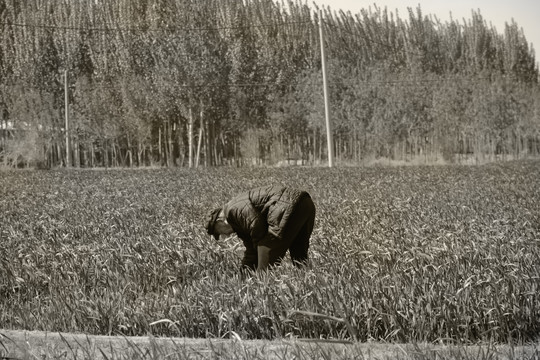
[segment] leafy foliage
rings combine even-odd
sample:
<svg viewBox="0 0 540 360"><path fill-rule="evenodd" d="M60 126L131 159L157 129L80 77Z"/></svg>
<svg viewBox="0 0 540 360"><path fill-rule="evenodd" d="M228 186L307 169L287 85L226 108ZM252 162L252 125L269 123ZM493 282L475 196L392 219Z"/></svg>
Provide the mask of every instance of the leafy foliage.
<svg viewBox="0 0 540 360"><path fill-rule="evenodd" d="M321 92L318 10L301 2L189 0L131 2L127 0L116 2L86 0L74 2L5 0L0 8L0 27L4 35L0 41L0 104L2 137L0 156L6 166L37 159L51 166L65 165L63 70L69 73L72 156L74 166L96 167L194 164L196 149L198 163L209 165L233 163L278 162L284 155L320 163L325 155ZM405 160L422 156L426 161L443 156L449 163L470 155L524 157L540 153L538 66L533 52L516 22L507 24L502 34L489 26L479 12L471 12L471 20L442 22L414 8L404 18L375 6L355 14L322 9L327 48L336 156L346 163L381 157ZM43 140L30 156L7 142L29 142L37 131ZM256 153L242 153L255 132L262 135ZM33 98L32 115L18 107L28 96Z"/></svg>
<svg viewBox="0 0 540 360"><path fill-rule="evenodd" d="M242 339L294 337L420 342L451 341L466 344L482 341L506 342L510 339L525 342L538 340L540 308L539 285L540 194L536 184L540 173L537 161L477 167L345 168L339 169L239 169L100 171L3 172L0 182L0 323L4 328L108 334L143 335L148 334L193 337L227 337L237 333ZM238 271L243 246L236 237L220 243L206 235L201 223L207 210L228 200L233 194L271 182L303 188L311 192L317 207L316 227L311 241L309 269L297 270L288 260L269 273L241 277Z"/></svg>

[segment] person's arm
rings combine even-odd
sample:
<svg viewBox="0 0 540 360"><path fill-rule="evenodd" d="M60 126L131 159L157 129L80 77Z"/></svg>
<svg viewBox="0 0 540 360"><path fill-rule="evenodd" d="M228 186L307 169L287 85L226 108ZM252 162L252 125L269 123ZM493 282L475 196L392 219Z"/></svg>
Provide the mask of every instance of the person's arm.
<svg viewBox="0 0 540 360"><path fill-rule="evenodd" d="M266 245L258 245L257 248L257 271L260 271L265 270L269 267L270 261L270 254L271 248Z"/></svg>
<svg viewBox="0 0 540 360"><path fill-rule="evenodd" d="M249 269L253 271L257 269L258 258L257 249L256 249L251 241L243 241L246 249L245 250L241 265L241 270Z"/></svg>

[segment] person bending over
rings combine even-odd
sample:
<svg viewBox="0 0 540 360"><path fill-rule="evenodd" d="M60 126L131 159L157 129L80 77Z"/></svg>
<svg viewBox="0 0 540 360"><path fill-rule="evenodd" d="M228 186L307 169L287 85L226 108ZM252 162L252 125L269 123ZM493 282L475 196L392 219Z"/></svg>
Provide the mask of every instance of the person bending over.
<svg viewBox="0 0 540 360"><path fill-rule="evenodd" d="M310 195L306 192L288 187L278 186L268 186L252 189L233 198L223 206L210 211L205 225L208 233L218 240L221 234L226 236L236 233L246 247L242 263L242 269L265 270L270 266L278 265L288 250L294 264L299 267L305 264L308 258L309 239L313 230L316 210Z"/></svg>

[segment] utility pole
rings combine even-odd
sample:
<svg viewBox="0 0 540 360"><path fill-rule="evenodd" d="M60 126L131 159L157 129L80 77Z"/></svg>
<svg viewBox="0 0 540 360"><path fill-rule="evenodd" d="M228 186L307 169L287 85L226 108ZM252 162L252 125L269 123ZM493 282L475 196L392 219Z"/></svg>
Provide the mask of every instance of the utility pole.
<svg viewBox="0 0 540 360"><path fill-rule="evenodd" d="M319 30L320 36L321 54L321 58L323 81L324 100L326 125L327 139L328 161L328 167L333 167L333 141L332 128L330 120L329 95L327 79L326 59L324 41L324 35L322 14L322 10L319 10Z"/></svg>
<svg viewBox="0 0 540 360"><path fill-rule="evenodd" d="M68 82L68 73L67 68L64 72L65 104L65 132L66 154L66 168L69 168L71 164L70 149L69 144L70 146L69 137L69 105Z"/></svg>

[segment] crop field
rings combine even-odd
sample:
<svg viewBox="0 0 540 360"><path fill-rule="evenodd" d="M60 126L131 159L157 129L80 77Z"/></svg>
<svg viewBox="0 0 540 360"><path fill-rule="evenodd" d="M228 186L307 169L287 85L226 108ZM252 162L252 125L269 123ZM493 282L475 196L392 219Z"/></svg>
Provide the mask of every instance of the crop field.
<svg viewBox="0 0 540 360"><path fill-rule="evenodd" d="M0 171L0 328L82 333L252 339L300 338L390 342L499 343L537 343L540 329L540 162L516 162L481 166L326 168L251 169L221 168L203 169ZM238 271L244 245L235 236L218 243L206 234L202 225L205 213L241 191L271 182L305 189L311 193L318 211L311 243L309 268L297 270L288 259L271 272L242 277Z"/></svg>

